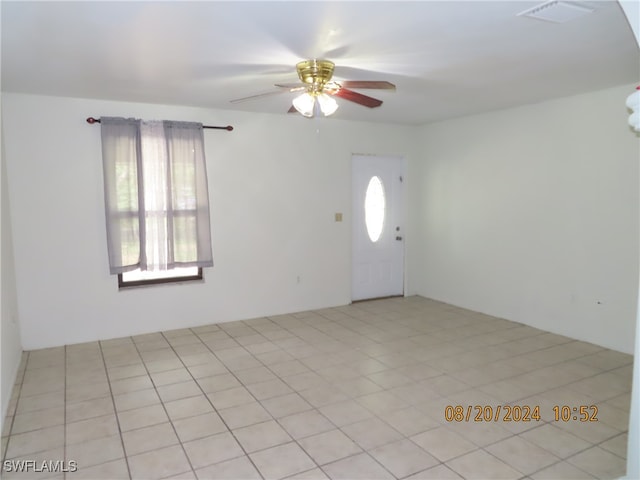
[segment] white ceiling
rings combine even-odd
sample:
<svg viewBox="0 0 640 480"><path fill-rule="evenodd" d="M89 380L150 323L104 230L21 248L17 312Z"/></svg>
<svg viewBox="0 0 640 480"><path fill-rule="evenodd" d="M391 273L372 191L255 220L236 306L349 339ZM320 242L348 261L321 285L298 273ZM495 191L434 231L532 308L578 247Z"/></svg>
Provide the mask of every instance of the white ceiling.
<svg viewBox="0 0 640 480"><path fill-rule="evenodd" d="M595 12L562 25L516 15L542 2L520 1L262 2L16 2L1 1L2 91L155 103L189 105L210 108L286 114L294 94L288 92L233 104L230 100L274 90L273 83L296 82L295 63L307 58L326 58L336 62L335 80L387 80L397 85L397 91L359 91L385 101L381 108L369 109L340 99L336 118L407 124L416 124L539 101L638 81L640 77L640 55L631 29L617 1L579 1Z"/></svg>

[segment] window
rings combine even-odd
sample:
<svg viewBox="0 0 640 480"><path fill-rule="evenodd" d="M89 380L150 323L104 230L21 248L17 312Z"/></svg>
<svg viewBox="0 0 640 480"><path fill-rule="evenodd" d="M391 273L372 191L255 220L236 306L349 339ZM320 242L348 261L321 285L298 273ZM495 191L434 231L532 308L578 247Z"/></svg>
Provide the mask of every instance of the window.
<svg viewBox="0 0 640 480"><path fill-rule="evenodd" d="M127 286L202 278L202 268L213 266L210 236L208 189L202 130L202 124L184 122L156 121L103 117L101 121L107 237L110 273L119 275L119 286ZM198 273L184 273L183 268L195 268ZM140 273L132 279L133 271Z"/></svg>
<svg viewBox="0 0 640 480"><path fill-rule="evenodd" d="M370 180L366 191L364 204L365 212L365 221L367 232L371 242L376 243L380 238L382 234L384 225L386 209L386 200L383 185L381 179L377 176L373 176Z"/></svg>
<svg viewBox="0 0 640 480"><path fill-rule="evenodd" d="M118 274L118 284L119 288L124 288L160 284L198 280L203 280L202 268L196 267L175 268L175 269L155 272L147 271L135 270Z"/></svg>

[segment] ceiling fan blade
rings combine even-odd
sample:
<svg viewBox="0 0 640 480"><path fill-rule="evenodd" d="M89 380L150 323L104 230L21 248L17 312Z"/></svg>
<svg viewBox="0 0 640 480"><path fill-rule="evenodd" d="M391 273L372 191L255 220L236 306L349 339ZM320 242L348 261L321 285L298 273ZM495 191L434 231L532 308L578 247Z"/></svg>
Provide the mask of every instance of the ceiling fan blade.
<svg viewBox="0 0 640 480"><path fill-rule="evenodd" d="M282 90L275 90L273 91L267 92L248 96L236 99L230 100L230 103L240 103L246 101L257 99L283 93L285 92Z"/></svg>
<svg viewBox="0 0 640 480"><path fill-rule="evenodd" d="M381 100L370 97L353 91L345 88L342 88L334 93L335 96L354 102L367 107L372 108L380 106L383 102Z"/></svg>
<svg viewBox="0 0 640 480"><path fill-rule="evenodd" d="M338 81L338 83L345 88L358 89L382 89L395 90L397 86L387 81L357 81L359 80L351 81L345 81Z"/></svg>
<svg viewBox="0 0 640 480"><path fill-rule="evenodd" d="M230 100L231 103L239 103L264 97L285 93L287 90L275 90L268 92L253 95L236 99ZM290 92L294 92L306 89L306 87L299 84L277 84L274 86L286 89Z"/></svg>

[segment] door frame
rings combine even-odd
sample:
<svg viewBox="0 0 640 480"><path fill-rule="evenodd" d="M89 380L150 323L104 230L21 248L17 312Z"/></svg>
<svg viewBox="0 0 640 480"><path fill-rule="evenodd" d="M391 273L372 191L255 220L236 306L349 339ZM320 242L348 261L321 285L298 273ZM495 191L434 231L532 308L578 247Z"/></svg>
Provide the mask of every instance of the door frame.
<svg viewBox="0 0 640 480"><path fill-rule="evenodd" d="M350 280L349 285L350 291L349 295L350 299L350 303L354 303L377 299L377 298L357 300L353 300L353 288L354 270L353 265L354 253L353 222L355 221L353 208L354 204L353 199L354 193L353 189L354 185L353 168L354 157L374 157L395 159L399 161L403 179L402 181L403 185L401 192L402 203L399 216L402 229L403 242L402 255L403 281L403 294L391 296L393 297L408 297L409 285L407 258L409 234L408 221L408 175L407 160L405 155L401 154L388 154L352 152L350 160L350 204L349 208L350 214L349 236L350 240ZM388 297L378 297L381 298L390 298Z"/></svg>

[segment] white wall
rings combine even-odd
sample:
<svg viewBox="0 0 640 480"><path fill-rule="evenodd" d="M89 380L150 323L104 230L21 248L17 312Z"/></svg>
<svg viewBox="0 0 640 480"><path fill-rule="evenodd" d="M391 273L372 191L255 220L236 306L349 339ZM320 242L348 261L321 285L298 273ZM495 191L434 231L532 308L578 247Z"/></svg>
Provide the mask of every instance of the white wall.
<svg viewBox="0 0 640 480"><path fill-rule="evenodd" d="M13 227L18 297L24 350L253 317L350 303L350 169L352 153L399 154L411 159L416 128L324 119L307 120L296 116L250 114L182 107L10 94L4 94L2 104ZM102 189L100 127L87 125L85 117L110 115L200 121L206 124L235 126L235 131L205 131L210 193L214 258L214 268L205 270L205 283L118 291L116 278L108 275ZM344 212L344 223L334 223L334 212Z"/></svg>
<svg viewBox="0 0 640 480"><path fill-rule="evenodd" d="M1 377L0 390L1 406L0 431L3 425L11 397L12 390L20 362L22 350L20 335L18 309L15 285L15 275L13 255L12 234L8 193L8 180L6 172L4 149L4 137L2 133L2 124L0 120L0 202L1 210L0 214L1 220L0 289L0 335L1 339L0 347Z"/></svg>
<svg viewBox="0 0 640 480"><path fill-rule="evenodd" d="M415 163L412 220L418 229L419 247L413 250L413 287L419 294L632 354L638 289L638 174L640 150L638 142L626 123L625 99L635 86L625 86L583 95L427 125L423 127L419 140L423 158Z"/></svg>
<svg viewBox="0 0 640 480"><path fill-rule="evenodd" d="M624 99L633 88L621 87L600 92L419 127L407 127L198 109L194 108L9 94L3 94L4 131L13 226L19 311L24 349L30 349L349 303L350 299L350 158L352 153L403 154L408 160L410 218L407 232L409 291L627 352L632 352L638 276L638 143L626 126ZM205 271L206 283L119 292L107 269L100 157L100 127L86 124L85 117L103 115L182 119L237 127L233 133L212 131L205 132L211 192L214 268ZM334 223L334 212L345 212L344 223Z"/></svg>

